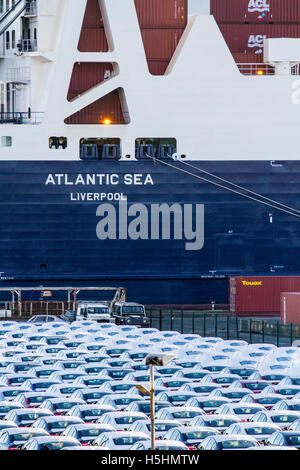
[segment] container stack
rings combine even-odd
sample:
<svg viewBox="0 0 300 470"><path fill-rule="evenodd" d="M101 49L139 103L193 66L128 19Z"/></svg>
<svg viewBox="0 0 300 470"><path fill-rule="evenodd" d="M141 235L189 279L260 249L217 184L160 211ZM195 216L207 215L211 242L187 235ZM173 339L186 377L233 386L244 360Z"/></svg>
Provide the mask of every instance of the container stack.
<svg viewBox="0 0 300 470"><path fill-rule="evenodd" d="M150 73L154 75L163 75L165 72L179 42L187 24L188 10L187 0L135 0L135 5L140 26L146 55Z"/></svg>
<svg viewBox="0 0 300 470"><path fill-rule="evenodd" d="M211 0L211 13L215 18L226 41L237 63L264 63L263 55L264 39L271 38L300 38L300 0Z"/></svg>

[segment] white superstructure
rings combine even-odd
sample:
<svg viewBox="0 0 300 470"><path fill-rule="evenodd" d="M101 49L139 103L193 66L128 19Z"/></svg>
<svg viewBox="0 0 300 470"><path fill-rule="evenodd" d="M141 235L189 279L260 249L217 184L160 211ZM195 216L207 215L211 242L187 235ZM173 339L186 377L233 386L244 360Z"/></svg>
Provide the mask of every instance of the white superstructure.
<svg viewBox="0 0 300 470"><path fill-rule="evenodd" d="M295 160L299 159L300 77L294 75L246 76L241 73L234 60L213 17L206 14L190 15L186 29L164 76L154 76L149 73L135 6L133 0L99 0L109 47L108 53L82 53L77 48L87 0L15 0L13 10L3 11L0 29L6 28L0 36L0 103L2 115L9 116L13 113L21 113L19 121L2 120L0 126L0 160L59 160L70 161L79 159L79 143L82 138L104 137L120 139L122 159L135 159L135 140L140 137L173 138L177 143L177 154L192 160ZM123 90L122 108L126 123L121 125L73 125L65 123L65 119L118 88ZM74 64L79 62L113 63L114 72L111 77L71 101L66 100ZM66 140L65 148L49 148L50 136L63 136ZM10 24L19 11L19 16Z"/></svg>

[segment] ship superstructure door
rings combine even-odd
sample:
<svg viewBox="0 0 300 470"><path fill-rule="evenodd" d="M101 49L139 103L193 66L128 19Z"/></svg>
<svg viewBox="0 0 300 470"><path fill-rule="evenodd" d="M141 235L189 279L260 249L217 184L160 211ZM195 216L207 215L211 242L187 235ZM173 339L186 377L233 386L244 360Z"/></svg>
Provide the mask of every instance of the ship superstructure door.
<svg viewBox="0 0 300 470"><path fill-rule="evenodd" d="M7 111L6 98L6 86L5 82L0 81L0 113L3 114Z"/></svg>
<svg viewBox="0 0 300 470"><path fill-rule="evenodd" d="M244 270L247 266L246 245L245 236L242 234L237 234L230 233L226 234L221 234L217 236L216 245L216 265L218 271L229 271L240 272Z"/></svg>

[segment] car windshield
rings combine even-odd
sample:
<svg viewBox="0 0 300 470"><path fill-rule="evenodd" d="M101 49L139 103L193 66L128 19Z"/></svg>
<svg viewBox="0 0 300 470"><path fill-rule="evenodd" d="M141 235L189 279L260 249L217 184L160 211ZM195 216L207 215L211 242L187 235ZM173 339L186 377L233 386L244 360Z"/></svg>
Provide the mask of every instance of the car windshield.
<svg viewBox="0 0 300 470"><path fill-rule="evenodd" d="M215 433L214 431L195 431L191 432L183 433L183 435L185 438L186 439L199 439L201 440Z"/></svg>
<svg viewBox="0 0 300 470"><path fill-rule="evenodd" d="M118 405L124 405L129 404L133 401L136 401L132 399L127 397L123 397L125 398L119 398L115 400L115 403Z"/></svg>
<svg viewBox="0 0 300 470"><path fill-rule="evenodd" d="M158 431L168 431L168 430L173 428L177 426L176 424L166 423L155 423L155 430ZM151 426L151 424L147 424L148 429L150 430Z"/></svg>
<svg viewBox="0 0 300 470"><path fill-rule="evenodd" d="M226 377L218 377L215 379L216 383L232 383L232 382L237 380L237 378L235 377L228 377L224 376Z"/></svg>
<svg viewBox="0 0 300 470"><path fill-rule="evenodd" d="M245 440L229 440L231 441L226 441L222 442L222 445L223 449L238 448L246 448L253 447L255 444L252 442Z"/></svg>
<svg viewBox="0 0 300 470"><path fill-rule="evenodd" d="M60 393L65 394L70 394L74 392L76 389L77 391L77 387L65 387L60 389Z"/></svg>
<svg viewBox="0 0 300 470"><path fill-rule="evenodd" d="M84 410L82 413L82 414L84 417L93 416L101 416L103 414L103 410L101 409L87 409L89 410Z"/></svg>
<svg viewBox="0 0 300 470"><path fill-rule="evenodd" d="M282 414L283 415L276 415L271 417L272 421L275 423L287 422L291 422L300 417L298 417L298 416Z"/></svg>
<svg viewBox="0 0 300 470"><path fill-rule="evenodd" d="M87 309L87 313L90 314L109 314L109 308L107 307L88 307Z"/></svg>
<svg viewBox="0 0 300 470"><path fill-rule="evenodd" d="M22 422L26 421L30 421L38 419L41 415L37 413L27 413L29 414L25 414L21 416L21 420Z"/></svg>
<svg viewBox="0 0 300 470"><path fill-rule="evenodd" d="M293 436L287 436L287 440L289 444L289 445L293 446L298 445L300 445L300 435L295 435Z"/></svg>
<svg viewBox="0 0 300 470"><path fill-rule="evenodd" d="M116 418L115 420L117 424L127 424L132 423L139 419L141 419L137 416L122 416L124 417Z"/></svg>
<svg viewBox="0 0 300 470"><path fill-rule="evenodd" d="M125 390L125 391L129 390L132 386L133 385L129 384L123 383L125 384L121 384L113 385L112 388L113 390L118 391Z"/></svg>
<svg viewBox="0 0 300 470"><path fill-rule="evenodd" d="M209 425L213 427L228 427L236 421L232 420L220 419L216 419L209 422Z"/></svg>
<svg viewBox="0 0 300 470"><path fill-rule="evenodd" d="M85 379L84 382L87 386L97 385L101 385L107 380L104 380L100 378L99 379L97 378L92 378L90 379Z"/></svg>
<svg viewBox="0 0 300 470"><path fill-rule="evenodd" d="M60 420L56 421L52 423L51 424L51 429L62 429L67 427L71 424L72 424L71 422L66 420L67 421L58 421Z"/></svg>
<svg viewBox="0 0 300 470"><path fill-rule="evenodd" d="M274 428L263 426L257 425L259 426L252 427L247 430L247 434L252 435L253 435L268 434L266 435L272 434L275 432Z"/></svg>
<svg viewBox="0 0 300 470"><path fill-rule="evenodd" d="M78 443L63 442L60 441L56 442L50 442L41 446L46 450L59 450L63 448L63 447L67 447L76 446L77 444Z"/></svg>
<svg viewBox="0 0 300 470"><path fill-rule="evenodd" d="M81 437L85 437L94 436L92 437L97 436L104 431L101 429L94 429L92 428L90 429L81 430L80 433Z"/></svg>
<svg viewBox="0 0 300 470"><path fill-rule="evenodd" d="M237 398L241 398L246 394L248 393L246 392L241 392L235 391L237 392L228 392L226 393L226 397L229 398L233 399L235 398L239 399Z"/></svg>
<svg viewBox="0 0 300 470"><path fill-rule="evenodd" d="M90 392L85 394L84 393L84 398L85 400L94 399L99 399L104 395L106 394L103 392Z"/></svg>
<svg viewBox="0 0 300 470"><path fill-rule="evenodd" d="M32 433L24 433L20 432L13 435L14 442L15 441L26 441L30 439L34 434Z"/></svg>
<svg viewBox="0 0 300 470"><path fill-rule="evenodd" d="M192 418L199 415L201 413L198 411L187 410L183 410L181 411L176 411L172 413L172 414L175 419L180 418Z"/></svg>
<svg viewBox="0 0 300 470"><path fill-rule="evenodd" d="M0 406L0 412L1 414L5 414L9 412L10 410L16 408L13 405L11 406Z"/></svg>
<svg viewBox="0 0 300 470"><path fill-rule="evenodd" d="M141 306L123 306L122 309L122 313L125 314L132 314L130 313L139 314L143 314L144 312L144 308Z"/></svg>
<svg viewBox="0 0 300 470"><path fill-rule="evenodd" d="M76 405L78 403L74 402L63 402L55 404L56 411L57 410L64 410L69 409Z"/></svg>
<svg viewBox="0 0 300 470"><path fill-rule="evenodd" d="M260 404L275 404L276 402L281 400L281 398L279 397L261 397L263 398L258 398L257 401Z"/></svg>
<svg viewBox="0 0 300 470"><path fill-rule="evenodd" d="M44 401L45 399L46 398L42 395L38 396L32 396L29 398L28 399L29 403L33 404L36 403L40 403Z"/></svg>
<svg viewBox="0 0 300 470"><path fill-rule="evenodd" d="M29 378L27 377L12 377L14 378L10 378L9 381L12 384L23 383Z"/></svg>
<svg viewBox="0 0 300 470"><path fill-rule="evenodd" d="M194 390L196 393L208 393L215 389L215 386L208 386L202 385L197 387L195 387Z"/></svg>
<svg viewBox="0 0 300 470"><path fill-rule="evenodd" d="M247 383L247 388L251 390L260 390L265 388L268 384L260 383L249 383L248 385Z"/></svg>
<svg viewBox="0 0 300 470"><path fill-rule="evenodd" d="M235 409L235 413L238 415L243 414L253 414L257 412L258 411L257 408L247 407L240 407Z"/></svg>
<svg viewBox="0 0 300 470"><path fill-rule="evenodd" d="M130 445L142 440L146 440L139 436L129 436L127 437L122 437L113 439L114 444L117 445Z"/></svg>
<svg viewBox="0 0 300 470"><path fill-rule="evenodd" d="M52 385L54 384L51 382L41 382L39 383L35 383L33 386L33 387L35 390L48 388Z"/></svg>

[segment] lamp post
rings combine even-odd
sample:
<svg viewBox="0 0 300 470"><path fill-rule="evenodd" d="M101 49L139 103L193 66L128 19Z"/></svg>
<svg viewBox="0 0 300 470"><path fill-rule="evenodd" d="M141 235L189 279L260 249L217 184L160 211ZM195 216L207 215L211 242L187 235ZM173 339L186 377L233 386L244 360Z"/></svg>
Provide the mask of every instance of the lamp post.
<svg viewBox="0 0 300 470"><path fill-rule="evenodd" d="M154 366L163 366L168 364L171 360L175 358L175 355L159 354L149 354L146 358L146 365L150 365L150 390L146 389L146 387L142 387L140 389L142 393L146 393L150 395L150 410L151 432L151 449L155 451L155 397L154 374ZM143 392L142 388L145 390Z"/></svg>

